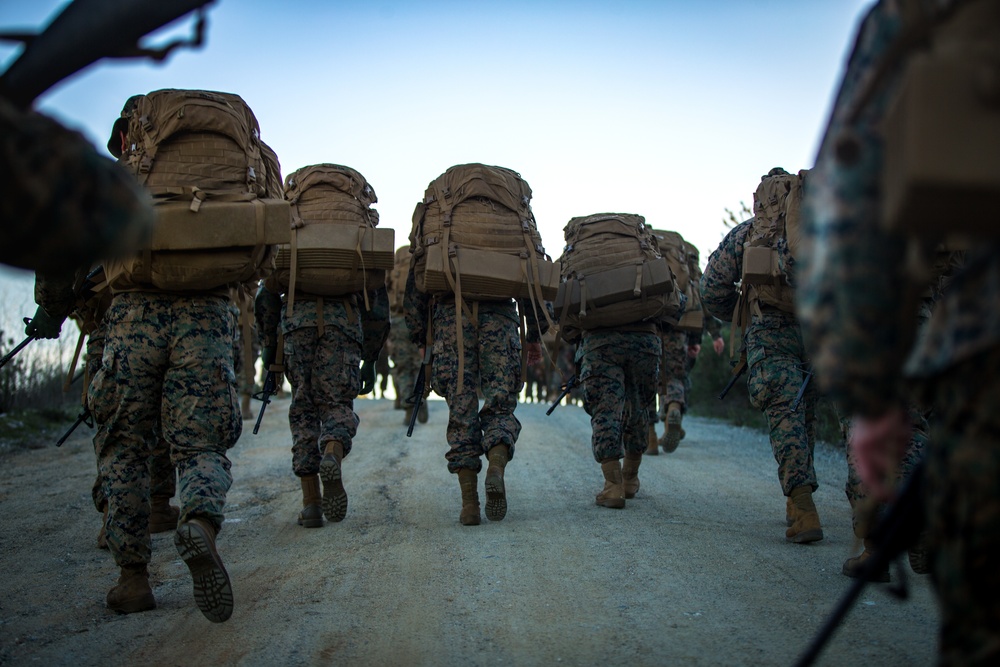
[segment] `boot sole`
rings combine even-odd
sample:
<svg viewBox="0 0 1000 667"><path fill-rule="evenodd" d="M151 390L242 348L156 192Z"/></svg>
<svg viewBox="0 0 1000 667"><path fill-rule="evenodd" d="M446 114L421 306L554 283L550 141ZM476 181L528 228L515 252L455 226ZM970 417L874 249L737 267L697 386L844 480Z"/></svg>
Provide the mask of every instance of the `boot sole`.
<svg viewBox="0 0 1000 667"><path fill-rule="evenodd" d="M608 508L615 509L624 509L626 502L624 498L621 499L596 500L596 505Z"/></svg>
<svg viewBox="0 0 1000 667"><path fill-rule="evenodd" d="M323 485L322 509L325 516L330 522L341 522L346 516L348 505L348 497L342 483L342 475L340 463L333 456L324 456L320 464L319 475Z"/></svg>
<svg viewBox="0 0 1000 667"><path fill-rule="evenodd" d="M323 521L322 517L316 518L311 518L307 519L303 517L301 512L297 520L297 524L305 528L318 528L323 526ZM310 507L315 507L314 505Z"/></svg>
<svg viewBox="0 0 1000 667"><path fill-rule="evenodd" d="M488 470L485 482L486 499L485 508L485 513L488 520L495 521L500 521L505 517L507 509L507 505L504 480L501 474L492 473Z"/></svg>
<svg viewBox="0 0 1000 667"><path fill-rule="evenodd" d="M176 532L174 540L178 553L191 572L195 602L205 617L212 622L221 623L230 618L234 608L234 600L230 579L220 558L213 545L212 540L201 526L195 523L188 522L181 525Z"/></svg>
<svg viewBox="0 0 1000 667"><path fill-rule="evenodd" d="M809 530L803 531L792 536L786 536L786 540L790 542L799 544L815 542L823 539L823 533L821 529L817 529L813 530Z"/></svg>
<svg viewBox="0 0 1000 667"><path fill-rule="evenodd" d="M861 571L864 565L856 566L848 565L855 559L848 559L844 564L842 568L842 574L851 578L860 578ZM891 582L891 577L888 569L882 572L875 573L871 576L867 578L867 581L875 583L887 583Z"/></svg>

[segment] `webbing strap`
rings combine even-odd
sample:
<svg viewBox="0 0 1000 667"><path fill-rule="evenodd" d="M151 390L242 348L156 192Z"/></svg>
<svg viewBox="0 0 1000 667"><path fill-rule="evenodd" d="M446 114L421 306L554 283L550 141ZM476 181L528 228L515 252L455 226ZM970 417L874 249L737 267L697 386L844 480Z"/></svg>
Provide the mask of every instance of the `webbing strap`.
<svg viewBox="0 0 1000 667"><path fill-rule="evenodd" d="M74 353L63 387L63 392L68 392L72 383L73 378L79 359L85 336L83 329L81 327ZM85 383L84 386L86 392L87 383Z"/></svg>
<svg viewBox="0 0 1000 667"><path fill-rule="evenodd" d="M360 226L359 229L358 239L355 250L357 258L353 269L357 270L359 261L360 265L363 288L363 294L365 310L371 311L367 285L367 273L365 270L364 257L362 249L363 243L362 243L368 229L366 226Z"/></svg>
<svg viewBox="0 0 1000 667"><path fill-rule="evenodd" d="M297 227L291 227L290 242L290 272L286 314L291 317L294 313L295 290L297 271Z"/></svg>
<svg viewBox="0 0 1000 667"><path fill-rule="evenodd" d="M639 297L642 293L642 273L643 263L641 259L636 262L636 274L635 281L633 289L633 297Z"/></svg>

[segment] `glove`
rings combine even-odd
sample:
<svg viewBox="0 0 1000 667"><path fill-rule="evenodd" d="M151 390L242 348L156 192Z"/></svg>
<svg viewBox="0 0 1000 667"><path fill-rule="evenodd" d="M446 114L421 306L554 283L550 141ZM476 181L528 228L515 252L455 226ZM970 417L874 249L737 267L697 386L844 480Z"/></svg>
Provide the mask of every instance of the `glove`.
<svg viewBox="0 0 1000 667"><path fill-rule="evenodd" d="M62 323L65 318L61 318L57 319L52 317L39 305L33 318L27 323L25 330L26 335L36 338L47 339L55 339L59 337Z"/></svg>
<svg viewBox="0 0 1000 667"><path fill-rule="evenodd" d="M270 366L274 363L277 351L275 346L262 347L261 355L262 365L265 372L269 372Z"/></svg>
<svg viewBox="0 0 1000 667"><path fill-rule="evenodd" d="M359 395L369 394L373 391L376 381L375 361L363 360L360 371L361 387L359 391Z"/></svg>

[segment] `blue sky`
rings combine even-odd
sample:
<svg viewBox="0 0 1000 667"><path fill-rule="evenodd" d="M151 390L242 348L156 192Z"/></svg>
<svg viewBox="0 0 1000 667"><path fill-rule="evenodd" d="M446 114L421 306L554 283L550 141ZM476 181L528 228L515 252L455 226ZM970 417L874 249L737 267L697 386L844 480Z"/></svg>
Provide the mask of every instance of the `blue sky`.
<svg viewBox="0 0 1000 667"><path fill-rule="evenodd" d="M555 259L562 252L564 224L573 216L607 211L640 213L655 227L675 230L701 248L703 263L724 235L724 209L750 203L760 175L775 165L793 171L810 165L854 31L870 0L554 1L413 1L221 0L209 7L208 42L203 49L179 51L161 66L137 61L101 62L61 84L40 99L38 107L80 130L102 150L112 123L128 96L166 87L214 89L241 94L259 118L262 138L277 151L284 175L311 162L334 162L352 166L366 176L378 194L381 225L395 229L397 245L405 244L413 209L430 180L455 163L484 162L518 170L534 189L533 207L546 249ZM44 26L64 1L0 3L0 29ZM0 45L0 61L6 66L15 50ZM190 19L168 32L189 32Z"/></svg>

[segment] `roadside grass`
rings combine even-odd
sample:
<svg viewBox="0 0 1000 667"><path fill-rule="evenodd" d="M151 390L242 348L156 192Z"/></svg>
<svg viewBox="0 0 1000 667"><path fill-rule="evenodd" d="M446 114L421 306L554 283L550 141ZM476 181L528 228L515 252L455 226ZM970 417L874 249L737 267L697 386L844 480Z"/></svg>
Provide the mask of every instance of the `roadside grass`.
<svg viewBox="0 0 1000 667"><path fill-rule="evenodd" d="M64 369L61 363L66 340L57 341L34 341L24 348L0 370L0 456L21 449L36 449L51 445L70 427L79 412L81 388L79 382L72 385L69 392L63 392ZM24 338L11 336L0 330L0 356L5 355Z"/></svg>

